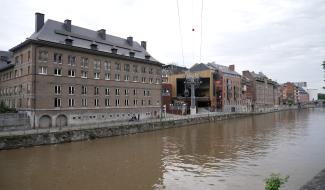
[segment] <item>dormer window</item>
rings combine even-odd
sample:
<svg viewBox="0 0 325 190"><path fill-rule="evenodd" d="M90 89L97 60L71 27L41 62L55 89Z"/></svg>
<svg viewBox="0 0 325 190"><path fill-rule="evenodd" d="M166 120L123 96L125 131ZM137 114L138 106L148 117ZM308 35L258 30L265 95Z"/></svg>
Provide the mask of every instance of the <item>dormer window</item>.
<svg viewBox="0 0 325 190"><path fill-rule="evenodd" d="M145 55L145 59L148 60L149 60L151 56L149 55Z"/></svg>
<svg viewBox="0 0 325 190"><path fill-rule="evenodd" d="M69 36L65 39L65 43L68 45L72 45L73 41L73 39Z"/></svg>
<svg viewBox="0 0 325 190"><path fill-rule="evenodd" d="M90 46L92 50L97 50L98 46L96 42L92 42Z"/></svg>
<svg viewBox="0 0 325 190"><path fill-rule="evenodd" d="M111 52L115 54L117 54L117 49L115 48L111 48Z"/></svg>
<svg viewBox="0 0 325 190"><path fill-rule="evenodd" d="M135 52L129 52L129 56L133 58L135 56Z"/></svg>

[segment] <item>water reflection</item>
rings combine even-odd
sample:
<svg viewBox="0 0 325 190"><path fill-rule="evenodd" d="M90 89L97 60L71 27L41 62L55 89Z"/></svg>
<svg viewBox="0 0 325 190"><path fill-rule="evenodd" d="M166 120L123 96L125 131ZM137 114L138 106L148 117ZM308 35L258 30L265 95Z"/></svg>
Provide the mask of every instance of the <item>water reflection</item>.
<svg viewBox="0 0 325 190"><path fill-rule="evenodd" d="M263 189L263 178L268 175L267 171L259 173L254 172L254 168L269 168L269 173L273 172L272 166L265 166L265 160L276 151L281 150L278 146L298 146L300 141L294 139L299 139L308 136L308 127L316 127L308 125L312 122L312 125L320 125L320 121L316 122L310 121L309 118L311 111L304 110L299 112L294 111L270 114L212 123L175 130L173 134L170 133L163 138L163 158L164 174L162 182L164 187L168 189L180 189L178 188L192 189L194 185L196 189L214 189L215 187L229 189L235 189L245 184L245 181L235 182L231 177L240 175L244 176L247 175L257 178L261 181L251 186L250 189ZM295 155L286 155L290 157ZM321 131L324 135L324 130Z"/></svg>
<svg viewBox="0 0 325 190"><path fill-rule="evenodd" d="M325 166L325 151L324 146L325 124L325 109L316 109L313 110L289 111L204 124L140 134L51 146L45 146L0 152L0 189L113 189L224 189L229 190L246 189L255 190L264 188L263 179L272 172L280 172L291 177L285 189L297 189L306 182Z"/></svg>

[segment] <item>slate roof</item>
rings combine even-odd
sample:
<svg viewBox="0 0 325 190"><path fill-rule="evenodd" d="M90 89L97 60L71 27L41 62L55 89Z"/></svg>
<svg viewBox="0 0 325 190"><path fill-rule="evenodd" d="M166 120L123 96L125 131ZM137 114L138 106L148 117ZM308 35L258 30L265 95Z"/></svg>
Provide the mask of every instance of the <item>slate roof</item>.
<svg viewBox="0 0 325 190"><path fill-rule="evenodd" d="M224 73L227 73L228 74L240 76L240 74L235 71L230 70L229 67L213 63L208 63L207 66L208 66L214 69L214 70L218 70Z"/></svg>
<svg viewBox="0 0 325 190"><path fill-rule="evenodd" d="M253 72L250 72L253 77L256 78L269 78L261 72L257 73L256 74L253 70Z"/></svg>
<svg viewBox="0 0 325 190"><path fill-rule="evenodd" d="M7 51L0 51L0 71L3 70L7 69L8 68L13 66L14 65L10 63L10 58L11 60L12 53Z"/></svg>
<svg viewBox="0 0 325 190"><path fill-rule="evenodd" d="M150 55L140 44L133 40L133 46L129 45L126 39L106 34L106 39L102 39L97 31L92 30L84 28L77 26L71 25L71 32L65 30L64 23L48 19L39 31L32 34L27 40L45 41L50 42L62 44L66 44L65 40L68 38L73 40L72 46L87 49L91 49L91 44L97 44L97 51L103 52L112 53L112 48L117 49L117 55L124 55L129 57L130 51L135 53L134 57L136 58L145 59L145 55ZM159 62L151 56L150 56L150 61ZM18 48L17 47L11 48L13 49Z"/></svg>

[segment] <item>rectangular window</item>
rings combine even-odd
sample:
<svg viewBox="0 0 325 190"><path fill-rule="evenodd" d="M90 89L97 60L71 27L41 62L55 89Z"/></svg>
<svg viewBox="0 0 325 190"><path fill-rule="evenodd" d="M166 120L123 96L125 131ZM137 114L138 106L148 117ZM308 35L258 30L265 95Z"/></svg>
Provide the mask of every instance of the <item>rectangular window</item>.
<svg viewBox="0 0 325 190"><path fill-rule="evenodd" d="M110 62L106 61L104 63L104 67L105 71L110 71L111 70L111 66Z"/></svg>
<svg viewBox="0 0 325 190"><path fill-rule="evenodd" d="M120 74L115 74L115 79L116 81L120 81Z"/></svg>
<svg viewBox="0 0 325 190"><path fill-rule="evenodd" d="M87 106L87 100L88 99L84 98L82 100L82 106L85 107Z"/></svg>
<svg viewBox="0 0 325 190"><path fill-rule="evenodd" d="M149 78L149 83L152 84L153 82L153 78Z"/></svg>
<svg viewBox="0 0 325 190"><path fill-rule="evenodd" d="M125 99L125 106L129 106L129 100L127 99Z"/></svg>
<svg viewBox="0 0 325 190"><path fill-rule="evenodd" d="M158 78L156 78L156 84L159 84L160 83L160 79ZM166 82L168 82L168 77L167 80Z"/></svg>
<svg viewBox="0 0 325 190"><path fill-rule="evenodd" d="M86 71L81 71L81 78L87 78L88 76L88 72Z"/></svg>
<svg viewBox="0 0 325 190"><path fill-rule="evenodd" d="M68 58L68 65L73 66L75 66L76 61L76 57L71 55L69 55Z"/></svg>
<svg viewBox="0 0 325 190"><path fill-rule="evenodd" d="M120 89L116 88L118 89L115 89L115 95L118 96L120 95Z"/></svg>
<svg viewBox="0 0 325 190"><path fill-rule="evenodd" d="M105 80L110 80L110 73L105 73Z"/></svg>
<svg viewBox="0 0 325 190"><path fill-rule="evenodd" d="M151 105L151 100L148 100L148 105Z"/></svg>
<svg viewBox="0 0 325 190"><path fill-rule="evenodd" d="M23 54L21 54L20 57L20 64L23 64Z"/></svg>
<svg viewBox="0 0 325 190"><path fill-rule="evenodd" d="M48 59L48 52L45 50L40 50L39 53L39 60L42 61L47 61Z"/></svg>
<svg viewBox="0 0 325 190"><path fill-rule="evenodd" d="M129 94L129 89L125 89L125 96L128 96Z"/></svg>
<svg viewBox="0 0 325 190"><path fill-rule="evenodd" d="M125 82L126 81L129 81L129 75L126 74L124 77Z"/></svg>
<svg viewBox="0 0 325 190"><path fill-rule="evenodd" d="M85 95L86 93L87 95L87 87L86 86L82 86L81 89L81 94Z"/></svg>
<svg viewBox="0 0 325 190"><path fill-rule="evenodd" d="M68 71L68 76L71 77L75 77L75 70L71 69L69 70Z"/></svg>
<svg viewBox="0 0 325 190"><path fill-rule="evenodd" d="M94 106L97 107L99 106L99 99L96 98L94 101Z"/></svg>
<svg viewBox="0 0 325 190"><path fill-rule="evenodd" d="M142 77L142 83L145 83L146 82L146 78L144 77Z"/></svg>
<svg viewBox="0 0 325 190"><path fill-rule="evenodd" d="M74 99L70 98L69 101L69 107L74 107L75 104Z"/></svg>
<svg viewBox="0 0 325 190"><path fill-rule="evenodd" d="M143 107L144 103L144 100L141 100L141 104Z"/></svg>
<svg viewBox="0 0 325 190"><path fill-rule="evenodd" d="M62 72L61 68L55 68L54 71L54 75L57 76L62 76Z"/></svg>
<svg viewBox="0 0 325 190"><path fill-rule="evenodd" d="M124 64L124 71L129 72L130 70L130 65L128 64Z"/></svg>
<svg viewBox="0 0 325 190"><path fill-rule="evenodd" d="M32 52L28 51L28 57L27 61L30 62L31 57L31 53Z"/></svg>
<svg viewBox="0 0 325 190"><path fill-rule="evenodd" d="M60 95L61 93L61 86L59 85L55 85L54 90L56 95Z"/></svg>
<svg viewBox="0 0 325 190"><path fill-rule="evenodd" d="M135 88L133 91L134 96L135 95L137 95L137 90Z"/></svg>
<svg viewBox="0 0 325 190"><path fill-rule="evenodd" d="M70 86L69 89L69 95L74 95L75 91L75 87L74 86Z"/></svg>
<svg viewBox="0 0 325 190"><path fill-rule="evenodd" d="M116 71L120 71L121 70L121 66L120 63L115 63L115 69Z"/></svg>
<svg viewBox="0 0 325 190"><path fill-rule="evenodd" d="M54 63L58 63L61 64L62 62L62 54L58 53L54 53L53 61Z"/></svg>
<svg viewBox="0 0 325 190"><path fill-rule="evenodd" d="M149 70L149 74L153 74L153 68L150 68Z"/></svg>
<svg viewBox="0 0 325 190"><path fill-rule="evenodd" d="M88 58L82 57L81 60L80 65L81 63L81 68L87 69L88 67Z"/></svg>
<svg viewBox="0 0 325 190"><path fill-rule="evenodd" d="M61 107L61 98L54 98L54 107Z"/></svg>
<svg viewBox="0 0 325 190"><path fill-rule="evenodd" d="M115 101L115 106L119 106L120 105L120 101L121 100L117 99Z"/></svg>
<svg viewBox="0 0 325 190"><path fill-rule="evenodd" d="M39 68L39 72L37 73L42 74L47 74L47 67L41 66Z"/></svg>
<svg viewBox="0 0 325 190"><path fill-rule="evenodd" d="M100 73L99 72L95 72L94 75L94 79L100 79Z"/></svg>
<svg viewBox="0 0 325 190"><path fill-rule="evenodd" d="M99 87L94 87L94 95L99 95Z"/></svg>
<svg viewBox="0 0 325 190"><path fill-rule="evenodd" d="M134 99L133 102L134 106L137 106L138 104L138 100Z"/></svg>
<svg viewBox="0 0 325 190"><path fill-rule="evenodd" d="M19 63L19 56L16 56L15 59L15 65L18 65Z"/></svg>
<svg viewBox="0 0 325 190"><path fill-rule="evenodd" d="M110 90L111 89L107 88L105 90L105 95L108 96L110 95Z"/></svg>
<svg viewBox="0 0 325 190"><path fill-rule="evenodd" d="M146 73L146 67L141 67L141 71L142 73Z"/></svg>
<svg viewBox="0 0 325 190"><path fill-rule="evenodd" d="M101 64L100 60L94 60L94 70L98 71L99 69L100 71L100 62Z"/></svg>
<svg viewBox="0 0 325 190"><path fill-rule="evenodd" d="M138 66L137 65L133 65L133 72L136 73L138 72Z"/></svg>
<svg viewBox="0 0 325 190"><path fill-rule="evenodd" d="M109 98L106 98L105 101L105 105L106 107L110 106L110 103Z"/></svg>

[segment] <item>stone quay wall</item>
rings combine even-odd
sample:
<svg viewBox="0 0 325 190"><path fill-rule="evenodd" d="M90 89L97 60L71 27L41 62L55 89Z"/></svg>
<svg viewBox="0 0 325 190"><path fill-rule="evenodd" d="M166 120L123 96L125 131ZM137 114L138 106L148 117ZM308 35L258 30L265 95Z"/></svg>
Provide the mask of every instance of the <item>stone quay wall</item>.
<svg viewBox="0 0 325 190"><path fill-rule="evenodd" d="M32 146L54 144L85 140L107 137L124 135L147 132L164 129L173 128L197 124L217 121L248 116L255 114L247 113L238 113L236 114L208 115L204 116L180 118L167 120L157 120L149 122L132 122L125 124L119 124L114 126L110 125L106 126L102 125L100 126L92 126L85 128L73 128L66 130L61 130L57 129L45 131L29 132L20 133L4 135L0 136L0 149L11 149L23 147L28 147Z"/></svg>

